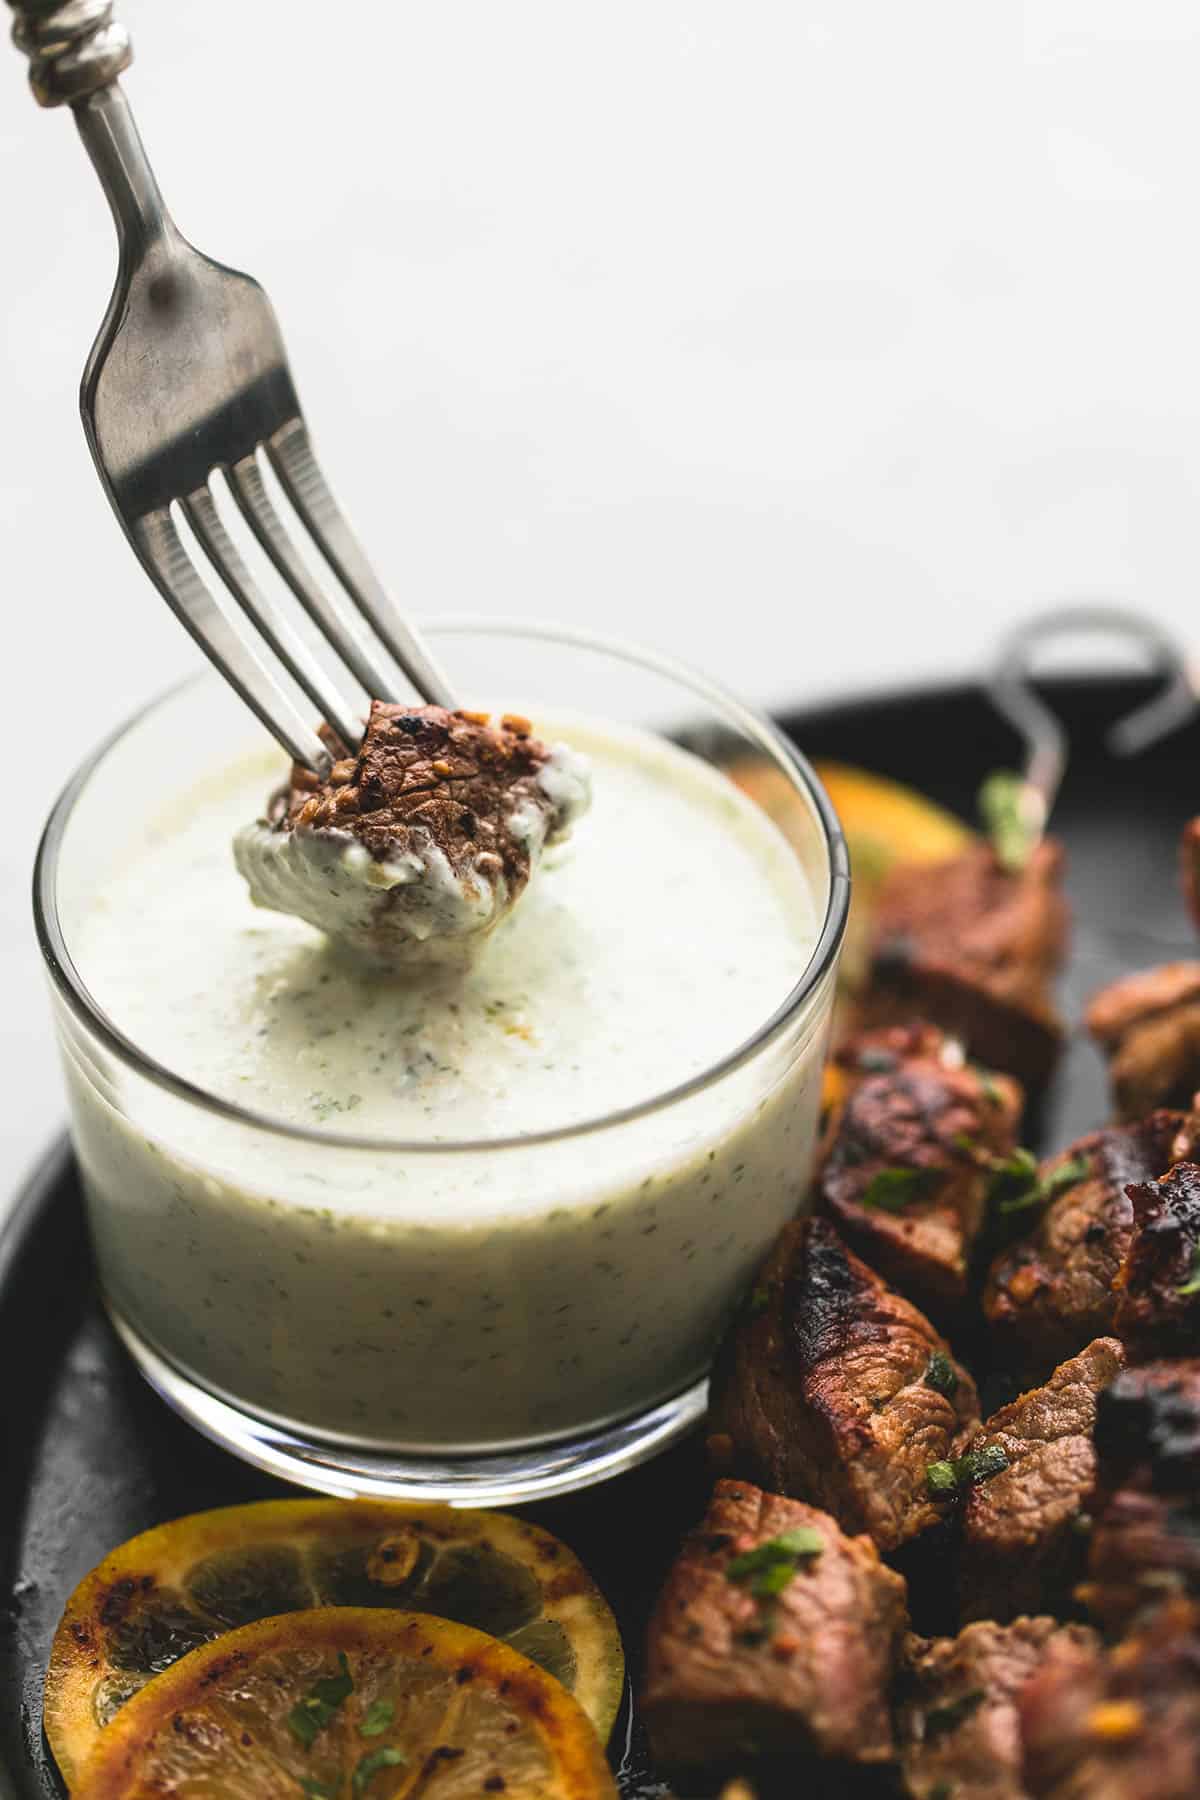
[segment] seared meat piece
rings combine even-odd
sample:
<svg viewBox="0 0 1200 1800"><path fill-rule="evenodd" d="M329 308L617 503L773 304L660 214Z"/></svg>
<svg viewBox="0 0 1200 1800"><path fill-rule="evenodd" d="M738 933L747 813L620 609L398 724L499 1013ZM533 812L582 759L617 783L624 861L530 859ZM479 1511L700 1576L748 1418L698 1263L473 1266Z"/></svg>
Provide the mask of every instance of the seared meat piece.
<svg viewBox="0 0 1200 1800"><path fill-rule="evenodd" d="M963 1454L978 1424L975 1384L927 1319L848 1250L827 1220L811 1219L786 1226L759 1278L749 1315L736 1324L719 1357L712 1388L711 1423L714 1441L763 1486L824 1506L848 1532L869 1531L881 1550L892 1550L940 1517L927 1489L927 1465Z"/></svg>
<svg viewBox="0 0 1200 1800"><path fill-rule="evenodd" d="M986 1420L976 1446L999 1447L1007 1458L1007 1468L971 1488L965 1506L960 1577L965 1618L1004 1620L1036 1606L1045 1607L1065 1598L1083 1568L1085 1545L1078 1526L1094 1485L1096 1466L1092 1437L1098 1396L1119 1372L1124 1362L1121 1345L1113 1338L1099 1338L1077 1356L1059 1366L1044 1386L1022 1395Z"/></svg>
<svg viewBox="0 0 1200 1800"><path fill-rule="evenodd" d="M929 1026L863 1034L842 1047L834 1060L845 1097L829 1118L815 1183L816 1205L833 1219L844 1238L888 1280L933 1312L953 1310L966 1298L970 1251L984 1219L991 1176L989 1164L1011 1153L1023 1097L1017 1082L964 1065L961 1049Z"/></svg>
<svg viewBox="0 0 1200 1800"><path fill-rule="evenodd" d="M1195 923L1200 927L1200 817L1193 819L1185 826L1181 842L1181 875L1185 895Z"/></svg>
<svg viewBox="0 0 1200 1800"><path fill-rule="evenodd" d="M411 707L374 700L360 748L351 756L326 725L320 731L334 761L325 780L295 764L288 787L269 802L268 817L244 828L235 838L235 859L257 905L297 916L374 960L406 965L461 957L477 949L524 892L547 847L562 840L590 802L590 777L585 759L564 745L545 745L524 718L506 714L495 726L480 714L431 706Z"/></svg>
<svg viewBox="0 0 1200 1800"><path fill-rule="evenodd" d="M1200 1791L1200 1615L1188 1602L1174 1602L1162 1608L1140 1632L1108 1650L1071 1643L1055 1643L1022 1690L1019 1701L1025 1785L1035 1800L1193 1800Z"/></svg>
<svg viewBox="0 0 1200 1800"><path fill-rule="evenodd" d="M1089 1608L1110 1630L1119 1630L1174 1592L1200 1599L1200 1357L1188 1360L1150 1363L1121 1374L1099 1399L1095 1435L1098 1469L1098 1489L1089 1558L1089 1581L1081 1593Z"/></svg>
<svg viewBox="0 0 1200 1800"><path fill-rule="evenodd" d="M994 1331L1001 1360L1018 1369L1044 1370L1081 1350L1092 1338L1115 1331L1118 1300L1113 1284L1120 1273L1134 1236L1134 1206L1126 1191L1128 1185L1154 1179L1192 1152L1200 1135L1200 1120L1164 1109L1133 1125L1106 1129L1086 1136L1044 1166L1044 1177L1078 1175L1048 1204L1031 1235L1000 1253L990 1270L983 1298L984 1311Z"/></svg>
<svg viewBox="0 0 1200 1800"><path fill-rule="evenodd" d="M1066 945L1069 915L1061 889L1063 854L1059 845L1043 841L1021 871L1006 870L989 845L979 845L937 866L900 864L886 877L877 902L868 988L861 1002L860 1019L864 1026L897 1023L916 1018L931 1020L965 1043L972 1058L1016 1076L1031 1090L1042 1084L1051 1071L1063 1038L1063 1028L1048 991Z"/></svg>
<svg viewBox="0 0 1200 1800"><path fill-rule="evenodd" d="M1129 1187L1128 1194L1133 1210L1133 1235L1116 1283L1118 1295L1114 1326L1135 1360L1158 1355L1181 1355L1200 1349L1200 1167L1194 1161L1179 1162L1157 1180Z"/></svg>
<svg viewBox="0 0 1200 1800"><path fill-rule="evenodd" d="M649 1627L643 1712L656 1753L666 1764L704 1762L739 1753L799 1751L869 1764L890 1757L893 1737L886 1693L906 1617L904 1579L883 1565L869 1537L845 1537L831 1517L811 1507L730 1480L718 1482L704 1522L686 1540L667 1579Z"/></svg>
<svg viewBox="0 0 1200 1800"><path fill-rule="evenodd" d="M1115 1108L1120 1119L1135 1120L1158 1106L1189 1107L1200 1084L1200 962L1175 962L1126 976L1094 995L1087 1012L1087 1027L1108 1056Z"/></svg>
<svg viewBox="0 0 1200 1800"><path fill-rule="evenodd" d="M1053 1617L1021 1617L1006 1626L991 1621L972 1623L953 1639L908 1638L904 1644L897 1708L897 1733L904 1790L913 1800L944 1800L947 1795L972 1800L1024 1800L1026 1792L1021 1779L1021 1740L1017 1698L1025 1683L1053 1645L1090 1650L1097 1641L1086 1627L1060 1625Z"/></svg>

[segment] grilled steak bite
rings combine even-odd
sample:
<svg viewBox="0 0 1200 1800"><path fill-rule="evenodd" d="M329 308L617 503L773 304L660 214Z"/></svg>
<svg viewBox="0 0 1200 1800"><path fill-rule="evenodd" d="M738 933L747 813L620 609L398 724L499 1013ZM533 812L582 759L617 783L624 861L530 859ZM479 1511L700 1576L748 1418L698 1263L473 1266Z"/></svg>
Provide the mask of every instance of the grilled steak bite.
<svg viewBox="0 0 1200 1800"><path fill-rule="evenodd" d="M1096 1460L1092 1437L1098 1396L1119 1372L1124 1362L1121 1345L1113 1338L1100 1338L1056 1369L1045 1385L1022 1395L986 1420L975 1448L1000 1449L1007 1465L986 1481L972 1485L964 1509L960 1578L965 1618L1003 1620L1035 1607L1044 1608L1064 1601L1082 1569L1086 1547L1079 1528L1095 1482Z"/></svg>
<svg viewBox="0 0 1200 1800"><path fill-rule="evenodd" d="M656 1754L667 1764L704 1762L740 1753L798 1751L863 1763L883 1762L893 1751L887 1688L906 1617L904 1580L881 1563L875 1546L866 1536L846 1537L827 1513L740 1482L720 1481L702 1524L685 1540L659 1599L649 1629L643 1713Z"/></svg>
<svg viewBox="0 0 1200 1800"><path fill-rule="evenodd" d="M1168 964L1126 976L1094 995L1087 1010L1087 1028L1108 1056L1115 1111L1122 1120L1137 1119L1158 1106L1189 1107L1200 1084L1200 962L1188 961Z"/></svg>
<svg viewBox="0 0 1200 1800"><path fill-rule="evenodd" d="M1013 1149L1022 1096L1015 1081L965 1065L961 1050L934 1028L918 1027L863 1034L843 1046L834 1060L845 1096L829 1118L815 1182L816 1206L832 1218L844 1238L888 1280L935 1313L958 1308L966 1296L970 1251L984 1219L995 1164L1004 1162Z"/></svg>
<svg viewBox="0 0 1200 1800"><path fill-rule="evenodd" d="M1137 1634L1106 1650L1081 1644L1055 1643L1022 1689L1019 1701L1025 1784L1033 1800L1193 1800L1200 1791L1200 1618L1194 1605L1177 1601L1164 1606Z"/></svg>
<svg viewBox="0 0 1200 1800"><path fill-rule="evenodd" d="M1200 1125L1196 1118L1163 1109L1135 1124L1093 1132L1042 1166L1043 1189L1060 1184L1030 1235L1000 1253L991 1267L982 1303L995 1336L1000 1359L1013 1368L1043 1371L1081 1350L1091 1339L1117 1330L1118 1295L1114 1289L1135 1234L1134 1205L1125 1189L1158 1177L1193 1150Z"/></svg>
<svg viewBox="0 0 1200 1800"><path fill-rule="evenodd" d="M956 1638L924 1639L912 1636L905 1640L898 1689L896 1727L904 1792L913 1800L1022 1800L1026 1793L1021 1778L1021 1737L1017 1701L1021 1689L1053 1645L1090 1650L1098 1640L1085 1626L1060 1626L1054 1618L1020 1617L1007 1626L988 1621L969 1624Z"/></svg>
<svg viewBox="0 0 1200 1800"><path fill-rule="evenodd" d="M586 761L564 745L549 746L534 737L527 720L506 716L493 727L485 715L373 701L362 745L355 756L341 754L323 782L299 764L293 767L290 786L273 800L267 818L240 831L235 841L235 859L257 905L297 915L362 954L403 965L436 960L476 947L520 898L546 847L563 839L591 797ZM321 733L334 756L344 749L325 726Z"/></svg>
<svg viewBox="0 0 1200 1800"><path fill-rule="evenodd" d="M1100 1397L1095 1432L1098 1474L1086 1587L1080 1591L1090 1611L1111 1630L1120 1630L1173 1594L1183 1594L1200 1601L1200 1358L1148 1363L1122 1373Z"/></svg>
<svg viewBox="0 0 1200 1800"><path fill-rule="evenodd" d="M1185 897L1195 922L1200 928L1200 817L1192 819L1185 827L1182 836L1180 850L1180 861L1182 881Z"/></svg>
<svg viewBox="0 0 1200 1800"><path fill-rule="evenodd" d="M1135 1359L1200 1351L1200 1166L1190 1160L1177 1163L1158 1179L1129 1187L1128 1194L1133 1210L1133 1233L1117 1282L1118 1294L1114 1326Z"/></svg>
<svg viewBox="0 0 1200 1800"><path fill-rule="evenodd" d="M1064 855L1056 843L1042 842L1021 870L1006 869L990 845L979 845L940 865L897 865L886 878L877 902L868 987L861 1003L860 1021L866 1026L926 1019L963 1041L972 1059L1014 1075L1033 1090L1050 1075L1064 1032L1048 991L1066 945L1069 915L1061 889Z"/></svg>
<svg viewBox="0 0 1200 1800"><path fill-rule="evenodd" d="M714 1374L710 1414L713 1436L732 1457L734 1466L769 1488L826 1508L848 1533L869 1532L881 1550L890 1551L940 1518L928 1485L928 1466L963 1455L978 1425L978 1403L974 1383L927 1318L849 1251L827 1220L816 1218L786 1226L758 1279L749 1311L727 1338Z"/></svg>

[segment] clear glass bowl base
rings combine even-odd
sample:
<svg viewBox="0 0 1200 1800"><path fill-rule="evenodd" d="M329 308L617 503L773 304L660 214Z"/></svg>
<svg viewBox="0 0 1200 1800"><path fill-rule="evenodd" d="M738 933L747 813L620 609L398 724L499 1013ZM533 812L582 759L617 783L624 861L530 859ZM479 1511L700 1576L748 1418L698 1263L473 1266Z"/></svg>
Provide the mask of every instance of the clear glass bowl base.
<svg viewBox="0 0 1200 1800"><path fill-rule="evenodd" d="M108 1312L115 1330L150 1386L186 1422L234 1456L280 1479L303 1488L340 1497L376 1497L476 1507L524 1503L585 1488L618 1476L655 1456L689 1432L705 1414L708 1386L706 1379L644 1413L581 1437L501 1453L421 1455L358 1448L303 1435L263 1420L206 1391L163 1358L111 1305Z"/></svg>

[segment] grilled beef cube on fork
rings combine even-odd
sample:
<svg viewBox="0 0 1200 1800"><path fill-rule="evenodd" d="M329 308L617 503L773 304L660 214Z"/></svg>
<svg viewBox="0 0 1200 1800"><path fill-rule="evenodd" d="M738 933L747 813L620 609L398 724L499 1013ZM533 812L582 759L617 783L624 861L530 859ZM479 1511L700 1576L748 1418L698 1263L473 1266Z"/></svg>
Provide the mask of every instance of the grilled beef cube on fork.
<svg viewBox="0 0 1200 1800"><path fill-rule="evenodd" d="M934 1027L915 1025L862 1033L840 1046L832 1062L832 1084L835 1095L819 1155L814 1187L817 1208L831 1219L846 1242L891 1284L938 1317L955 1316L966 1301L972 1249L985 1220L994 1167L1004 1163L1014 1148L1023 1095L1017 1082L966 1063L960 1046Z"/></svg>
<svg viewBox="0 0 1200 1800"><path fill-rule="evenodd" d="M710 1444L715 1458L770 1490L809 1502L830 1512L847 1533L869 1532L882 1552L893 1550L942 1518L928 1485L928 1465L962 1456L979 1424L975 1383L927 1318L848 1249L828 1220L813 1218L786 1225L758 1278L749 1305L726 1339L714 1370L710 1408Z"/></svg>
<svg viewBox="0 0 1200 1800"><path fill-rule="evenodd" d="M869 1536L845 1536L833 1518L817 1509L737 1481L718 1481L704 1520L686 1539L667 1578L650 1623L642 1710L656 1754L667 1765L719 1762L723 1759L790 1752L872 1764L890 1759L893 1743L888 1690L906 1615L904 1579L883 1564Z"/></svg>
<svg viewBox="0 0 1200 1800"><path fill-rule="evenodd" d="M1015 1076L1031 1093L1041 1088L1054 1067L1065 1033L1049 991L1066 949L1070 914L1062 890L1064 859L1061 847L1048 839L1037 846L1022 869L1007 868L990 844L980 844L943 863L933 865L897 864L886 877L876 903L867 986L858 1003L857 1018L862 1028L927 1020L962 1042L972 1060Z"/></svg>

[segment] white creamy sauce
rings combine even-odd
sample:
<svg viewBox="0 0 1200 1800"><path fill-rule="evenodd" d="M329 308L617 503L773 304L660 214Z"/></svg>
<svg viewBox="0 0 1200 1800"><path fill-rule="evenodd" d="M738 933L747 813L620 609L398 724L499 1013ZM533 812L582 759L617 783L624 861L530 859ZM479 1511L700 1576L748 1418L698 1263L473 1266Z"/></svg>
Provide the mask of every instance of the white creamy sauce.
<svg viewBox="0 0 1200 1800"><path fill-rule="evenodd" d="M516 909L490 934L472 965L387 974L352 961L300 920L254 908L230 857L231 836L261 805L274 773L268 760L242 763L192 796L98 890L73 951L97 1003L146 1054L207 1091L277 1120L349 1135L410 1139L425 1150L331 1149L225 1122L142 1082L118 1081L115 1096L67 1059L104 1278L113 1302L154 1345L202 1381L260 1411L328 1432L401 1445L500 1444L571 1431L638 1409L696 1379L756 1258L801 1196L815 1128L823 1016L696 1097L631 1123L544 1146L469 1153L436 1149L442 1143L549 1131L635 1105L707 1070L763 1026L805 970L817 935L813 902L795 856L762 813L709 765L654 737L615 728L557 723L593 765L593 807L564 848L549 853Z"/></svg>

